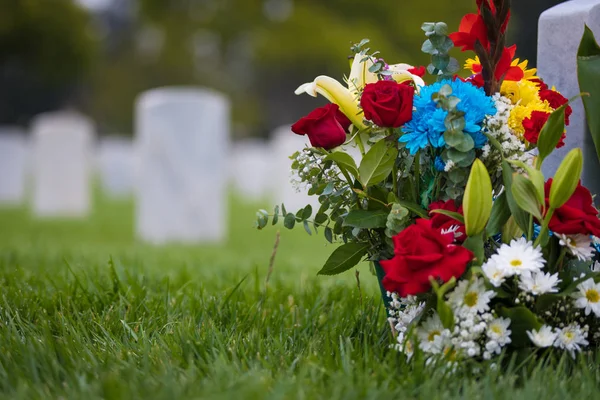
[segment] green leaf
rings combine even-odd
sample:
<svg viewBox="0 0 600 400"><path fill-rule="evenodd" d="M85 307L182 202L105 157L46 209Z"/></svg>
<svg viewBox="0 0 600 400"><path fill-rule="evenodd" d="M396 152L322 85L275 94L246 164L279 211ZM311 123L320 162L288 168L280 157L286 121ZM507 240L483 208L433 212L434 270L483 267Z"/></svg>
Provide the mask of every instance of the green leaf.
<svg viewBox="0 0 600 400"><path fill-rule="evenodd" d="M441 321L444 328L449 329L453 329L455 321L454 320L454 315L452 310L448 304L442 299L444 298L438 296L436 309Z"/></svg>
<svg viewBox="0 0 600 400"><path fill-rule="evenodd" d="M340 169L345 170L351 174L356 178L359 174L358 169L354 160L350 155L344 152L338 151L330 153L326 158L325 156L325 161L332 161L336 163Z"/></svg>
<svg viewBox="0 0 600 400"><path fill-rule="evenodd" d="M540 221L542 220L541 210L542 204L539 202L535 186L531 180L522 175L518 174L513 177L512 192L513 197L520 208L533 216Z"/></svg>
<svg viewBox="0 0 600 400"><path fill-rule="evenodd" d="M282 215L286 215L288 214L286 209L283 203L281 205L281 211Z"/></svg>
<svg viewBox="0 0 600 400"><path fill-rule="evenodd" d="M472 266L481 266L485 260L484 243L483 234L479 234L475 236L469 236L462 245L472 252L474 256L474 260L472 262Z"/></svg>
<svg viewBox="0 0 600 400"><path fill-rule="evenodd" d="M535 168L521 161L509 160L506 161L518 167L523 169L527 174L529 178L533 183L536 190L537 197L540 204L545 204L545 191L544 187L545 181L543 173Z"/></svg>
<svg viewBox="0 0 600 400"><path fill-rule="evenodd" d="M276 225L278 221L279 217L279 207L277 204L274 209L272 224L272 225Z"/></svg>
<svg viewBox="0 0 600 400"><path fill-rule="evenodd" d="M317 224L321 225L328 220L328 216L324 213L319 213L315 216L314 220Z"/></svg>
<svg viewBox="0 0 600 400"><path fill-rule="evenodd" d="M357 228L365 229L369 229L384 228L386 225L389 210L353 210L349 212L344 221L344 226L349 226Z"/></svg>
<svg viewBox="0 0 600 400"><path fill-rule="evenodd" d="M296 217L303 221L307 220L312 214L312 207L311 205L307 205L306 207L298 212L297 211Z"/></svg>
<svg viewBox="0 0 600 400"><path fill-rule="evenodd" d="M538 157L539 159L538 164L541 165L545 158L553 152L561 138L565 129L565 112L566 104L553 111L540 132L537 145L539 153Z"/></svg>
<svg viewBox="0 0 600 400"><path fill-rule="evenodd" d="M454 212L442 209L434 209L429 212L430 214L435 213L444 215L449 217L463 224L464 224L464 216L456 212Z"/></svg>
<svg viewBox="0 0 600 400"><path fill-rule="evenodd" d="M577 68L580 91L588 93L590 96L583 97L583 101L588 125L598 158L600 159L600 113L597 111L600 110L600 47L595 39L593 32L586 26L578 51L577 58Z"/></svg>
<svg viewBox="0 0 600 400"><path fill-rule="evenodd" d="M395 141L390 145L385 140L381 140L371 147L371 148L365 155L359 168L359 179L363 187L371 186L381 182L387 178L390 174L398 154L396 143Z"/></svg>
<svg viewBox="0 0 600 400"><path fill-rule="evenodd" d="M290 213L287 213L284 219L284 226L289 229L293 229L295 225L296 221L296 218L294 214Z"/></svg>
<svg viewBox="0 0 600 400"><path fill-rule="evenodd" d="M526 332L532 330L539 330L544 323L533 313L527 308L522 306L511 308L501 307L498 312L500 316L511 319L511 323L509 327L511 331L511 346L516 347L529 347L531 344Z"/></svg>
<svg viewBox="0 0 600 400"><path fill-rule="evenodd" d="M486 229L487 236L489 237L493 236L498 233L501 232L502 228L507 222L511 215L510 209L507 198L506 191L505 191L497 197L492 208L492 211Z"/></svg>
<svg viewBox="0 0 600 400"><path fill-rule="evenodd" d="M369 244L361 243L346 243L337 248L328 259L323 267L318 273L320 275L336 275L346 271L357 265L366 254L369 248Z"/></svg>
<svg viewBox="0 0 600 400"><path fill-rule="evenodd" d="M303 226L306 232L310 235L312 235L311 229L310 229L308 221L304 220L303 222Z"/></svg>
<svg viewBox="0 0 600 400"><path fill-rule="evenodd" d="M502 168L503 180L505 188L505 192L507 196L507 202L509 206L512 216L514 220L518 226L523 232L527 232L529 229L529 215L517 205L516 201L513 196L512 192L513 178L513 171L509 163L503 160L502 164Z"/></svg>
<svg viewBox="0 0 600 400"><path fill-rule="evenodd" d="M411 202L402 200L398 200L397 203L404 207L415 214L422 218L428 219L429 217L428 212L420 206L418 204Z"/></svg>
<svg viewBox="0 0 600 400"><path fill-rule="evenodd" d="M325 238L329 243L333 243L333 232L331 228L330 227L326 227L324 231L324 234Z"/></svg>

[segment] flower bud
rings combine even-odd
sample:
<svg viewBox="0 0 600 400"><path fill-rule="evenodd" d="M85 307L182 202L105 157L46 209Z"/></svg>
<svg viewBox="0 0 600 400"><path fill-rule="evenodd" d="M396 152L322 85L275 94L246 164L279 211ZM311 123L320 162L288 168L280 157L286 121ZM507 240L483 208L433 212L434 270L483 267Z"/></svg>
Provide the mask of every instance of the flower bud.
<svg viewBox="0 0 600 400"><path fill-rule="evenodd" d="M578 185L582 173L583 161L582 152L580 148L575 148L568 153L563 160L557 170L551 185L549 197L549 204L552 209L557 209L564 205L573 194Z"/></svg>
<svg viewBox="0 0 600 400"><path fill-rule="evenodd" d="M493 204L492 193L492 187L489 174L483 163L477 158L472 166L468 182L465 190L463 202L463 208L466 232L469 237L478 235L484 230L490 217Z"/></svg>

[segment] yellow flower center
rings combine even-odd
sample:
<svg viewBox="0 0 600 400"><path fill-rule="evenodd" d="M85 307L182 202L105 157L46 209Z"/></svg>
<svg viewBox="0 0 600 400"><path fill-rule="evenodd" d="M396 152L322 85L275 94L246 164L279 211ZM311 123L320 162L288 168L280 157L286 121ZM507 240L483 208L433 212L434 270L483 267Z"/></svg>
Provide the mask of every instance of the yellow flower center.
<svg viewBox="0 0 600 400"><path fill-rule="evenodd" d="M491 330L495 333L499 335L502 334L502 330L500 326L496 325L492 325Z"/></svg>
<svg viewBox="0 0 600 400"><path fill-rule="evenodd" d="M573 340L574 338L574 333L571 331L567 331L564 335L565 337L569 342Z"/></svg>
<svg viewBox="0 0 600 400"><path fill-rule="evenodd" d="M469 307L473 307L477 304L478 300L478 293L476 292L469 292L465 294L464 299L464 303Z"/></svg>
<svg viewBox="0 0 600 400"><path fill-rule="evenodd" d="M518 267L522 266L522 261L518 259L515 259L510 262L510 265L514 267Z"/></svg>
<svg viewBox="0 0 600 400"><path fill-rule="evenodd" d="M600 293L595 289L588 289L585 294L586 299L591 303L596 303L600 301Z"/></svg>
<svg viewBox="0 0 600 400"><path fill-rule="evenodd" d="M430 332L428 336L428 341L430 342L434 341L435 337L441 334L442 333L438 330L434 330Z"/></svg>
<svg viewBox="0 0 600 400"><path fill-rule="evenodd" d="M446 347L443 351L444 356L450 361L452 361L456 360L457 356L457 351L452 347Z"/></svg>

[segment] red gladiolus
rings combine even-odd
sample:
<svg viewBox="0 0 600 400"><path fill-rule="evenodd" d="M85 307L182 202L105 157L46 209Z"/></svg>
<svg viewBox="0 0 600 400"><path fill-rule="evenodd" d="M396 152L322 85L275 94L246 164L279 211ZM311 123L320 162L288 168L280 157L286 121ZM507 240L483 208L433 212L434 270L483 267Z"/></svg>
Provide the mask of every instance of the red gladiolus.
<svg viewBox="0 0 600 400"><path fill-rule="evenodd" d="M485 49L489 48L489 42L487 36L487 30L483 19L480 14L467 14L462 19L460 23L458 32L451 33L449 36L457 48L462 46L462 51L468 51L466 50L474 51L476 41L479 41Z"/></svg>
<svg viewBox="0 0 600 400"><path fill-rule="evenodd" d="M390 260L381 261L381 265L385 273L382 283L386 290L397 293L402 297L428 292L431 287L430 278L437 279L446 282L453 277L460 278L466 270L466 266L473 258L472 252L461 246L452 244L454 240L454 234L442 234L439 229L433 228L431 220L417 219L416 224L410 226L393 238L395 256Z"/></svg>
<svg viewBox="0 0 600 400"><path fill-rule="evenodd" d="M336 147L344 143L346 139L346 133L351 123L349 119L339 110L339 106L335 104L327 104L326 106L317 108L294 124L292 125L291 130L298 135L308 135L312 147L320 147L328 150Z"/></svg>

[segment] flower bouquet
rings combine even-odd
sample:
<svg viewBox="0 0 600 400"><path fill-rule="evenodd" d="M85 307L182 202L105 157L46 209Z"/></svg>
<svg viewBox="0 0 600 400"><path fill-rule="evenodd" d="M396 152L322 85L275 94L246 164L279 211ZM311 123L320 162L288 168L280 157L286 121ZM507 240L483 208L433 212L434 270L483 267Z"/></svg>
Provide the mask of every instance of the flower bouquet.
<svg viewBox="0 0 600 400"><path fill-rule="evenodd" d="M426 37L421 50L432 55L428 67L389 63L367 48L368 39L352 46L351 70L344 84L324 75L298 87L296 94L322 95L332 103L311 112L292 126L293 133L308 136L311 145L293 154L294 183L319 198L320 208L314 214L310 205L294 214L278 206L273 216L259 210L257 221L258 229L281 218L288 229L301 223L308 232L322 230L327 241L340 243L318 274L332 275L347 271L364 259L369 260L379 280L396 341L394 346L409 357L418 350L428 358L440 357L454 361L468 358L491 359L505 349L558 347L572 355L600 341L600 269L594 258L599 250L600 220L590 192L579 183L583 164L580 148L568 152L553 178L545 178L540 168L554 149L564 145L571 110L568 100L538 77L526 62L514 57L516 48L505 46L505 32L510 16L508 0L477 0L477 12L463 17L458 32L449 34L446 23L425 23L422 27ZM448 54L455 45L475 54L466 62L469 78L459 77L459 63Z"/></svg>

